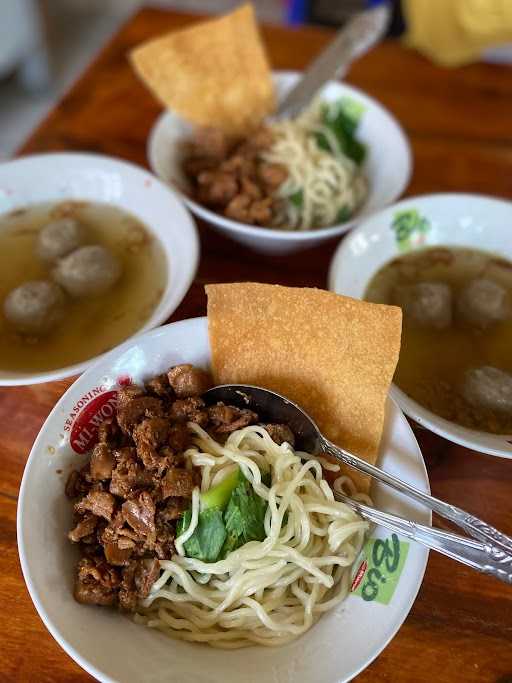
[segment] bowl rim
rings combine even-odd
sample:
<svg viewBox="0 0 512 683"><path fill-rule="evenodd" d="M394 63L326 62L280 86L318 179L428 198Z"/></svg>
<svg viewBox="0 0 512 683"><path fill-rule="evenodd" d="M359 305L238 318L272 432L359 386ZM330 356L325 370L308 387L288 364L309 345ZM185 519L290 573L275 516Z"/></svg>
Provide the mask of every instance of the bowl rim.
<svg viewBox="0 0 512 683"><path fill-rule="evenodd" d="M32 579L27 558L23 532L25 499L28 494L28 479L26 473L37 456L39 445L44 442L46 425L59 414L60 407L64 398L72 389L75 383L95 371L96 364L92 366L65 391L53 407L40 429L33 444L25 465L18 497L16 526L19 558L24 580L31 599L41 620L59 646L83 669L104 683L123 683L118 679L105 673L93 664L72 645L64 634L55 626L39 598L37 589ZM424 556L419 565L413 581L418 583L409 596L395 625L375 650L370 658L366 660L343 681L351 680L375 661L393 639L403 625L411 610L423 583L430 553L428 548L424 548ZM430 481L424 457L415 435L402 410L393 397L388 394L388 399L393 406L401 420L410 440L418 455L417 464L424 478L424 489L427 494L431 492ZM146 336L160 334L168 327L192 327L199 324L207 324L206 315L169 323L163 327L147 331ZM133 346L133 340L128 340L122 344L108 352L105 356L111 356L113 360ZM425 510L429 520L428 524L432 524L432 512ZM102 357L102 362L109 359Z"/></svg>
<svg viewBox="0 0 512 683"><path fill-rule="evenodd" d="M421 426L450 441L476 452L512 460L512 434L494 434L468 428L437 415L409 396L393 383L390 389L390 394L405 414ZM449 201L465 201L470 200L498 205L509 210L512 215L512 202L504 198L479 193L461 192L441 192L421 194L407 197L378 211L364 219L352 232L352 233L337 246L331 259L328 271L327 283L329 291L337 292L336 283L337 276L343 265L349 262L348 256L351 242L367 229L370 222L379 230L383 229L388 214L410 204L420 208L424 203L438 200Z"/></svg>
<svg viewBox="0 0 512 683"><path fill-rule="evenodd" d="M413 162L413 157L411 145L403 127L393 113L373 97L357 87L339 80L329 80L324 86L337 86L365 101L388 118L394 127L405 153L405 173L395 192L395 198L378 208L367 212L359 212L350 220L343 223L316 229L304 230L282 230L247 224L228 218L205 207L189 197L178 185L162 178L162 182L167 183L180 197L192 211L206 221L215 225L220 225L238 234L253 237L263 237L288 242L301 242L316 238L321 239L338 236L352 229L364 220L383 208L392 205L395 200L402 195L409 183L412 176ZM154 175L160 178L157 172L153 151L157 137L173 112L165 109L154 122L147 139L146 148L146 157L149 165ZM302 72L297 70L272 70L273 79L285 79L289 78L298 79Z"/></svg>
<svg viewBox="0 0 512 683"><path fill-rule="evenodd" d="M158 177L151 171L130 161L118 157L88 152L78 152L61 151L30 154L21 156L1 162L0 169L8 165L18 165L29 164L34 161L46 161L51 162L59 159L71 161L89 162L98 161L103 164L107 163L121 168L125 167L131 172L147 176L159 191L170 193L172 199L183 213L188 223L188 229L190 240L189 269L185 277L175 282L174 292L177 303L162 309L158 315L153 314L144 324L128 337L117 344L115 348L145 332L164 323L174 312L183 300L194 279L198 267L200 252L200 244L197 226L194 218L175 189ZM110 350L85 360L64 367L38 372L21 374L17 377L0 378L0 386L23 386L44 383L63 379L78 375L110 352ZM169 252L162 242L162 247L166 257L168 283L166 289L171 286ZM145 225L157 237L151 225ZM67 199L62 197L63 203Z"/></svg>

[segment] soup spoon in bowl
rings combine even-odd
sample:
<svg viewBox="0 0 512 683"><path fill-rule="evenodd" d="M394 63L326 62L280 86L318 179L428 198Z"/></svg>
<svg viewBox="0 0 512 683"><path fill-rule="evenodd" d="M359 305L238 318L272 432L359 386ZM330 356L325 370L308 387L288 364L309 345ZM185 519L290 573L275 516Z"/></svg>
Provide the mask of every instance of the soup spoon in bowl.
<svg viewBox="0 0 512 683"><path fill-rule="evenodd" d="M313 419L295 403L278 393L259 387L240 384L218 385L207 391L203 397L207 404L222 403L252 410L257 413L263 422L284 423L291 429L295 437L296 450L316 454L325 454L374 478L422 504L464 530L471 538L416 523L357 502L338 492L334 492L336 498L343 501L364 517L484 573L489 574L512 585L512 539L483 521L461 509L427 494L396 477L391 475L332 443L320 431Z"/></svg>

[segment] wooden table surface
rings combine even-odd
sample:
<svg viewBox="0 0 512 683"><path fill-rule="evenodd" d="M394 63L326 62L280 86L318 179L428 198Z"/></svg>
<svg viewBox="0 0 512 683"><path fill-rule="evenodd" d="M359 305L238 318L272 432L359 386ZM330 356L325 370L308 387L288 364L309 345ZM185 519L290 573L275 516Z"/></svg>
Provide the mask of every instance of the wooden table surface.
<svg viewBox="0 0 512 683"><path fill-rule="evenodd" d="M478 65L456 70L442 70L395 43L388 41L354 64L346 80L376 97L398 117L411 139L415 169L407 194L441 191L463 191L512 196L512 69L493 65ZM358 676L357 681L477 681L512 682L512 588L432 553L419 595L401 630L377 660ZM49 411L71 381L62 381L49 384L0 390L0 601L3 617L0 640L0 681L60 682L93 680L62 651L43 626L31 602L22 579L16 547L16 503L22 472L32 443ZM61 150L84 150L118 156L146 166L145 141L160 108L131 72L126 56L129 49L147 38L190 23L195 17L146 9L130 20L25 144L21 154ZM421 430L416 432L427 463L433 494L467 509L512 535L512 461L474 453ZM172 320L205 314L204 283L244 280L325 287L327 270L335 243L287 259L256 255L200 226L202 256L196 280ZM263 33L274 68L302 69L333 35L324 29L265 27Z"/></svg>

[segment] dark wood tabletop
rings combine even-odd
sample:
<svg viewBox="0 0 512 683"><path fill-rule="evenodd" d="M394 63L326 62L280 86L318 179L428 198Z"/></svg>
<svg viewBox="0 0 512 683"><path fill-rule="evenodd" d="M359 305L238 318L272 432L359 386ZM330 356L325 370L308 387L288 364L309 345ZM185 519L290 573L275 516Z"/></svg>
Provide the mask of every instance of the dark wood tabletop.
<svg viewBox="0 0 512 683"><path fill-rule="evenodd" d="M346 80L380 100L400 120L410 138L414 157L414 171L407 195L440 191L465 191L512 197L512 68L481 64L454 70L442 70L395 42L385 42L354 64ZM512 588L432 553L417 600L398 634L373 664L357 677L358 681L422 682L475 681L512 682ZM72 382L67 380L49 384L0 389L0 601L3 617L0 640L0 681L60 682L93 680L63 652L44 627L31 602L21 575L16 543L16 503L23 469L34 439L53 405ZM129 20L20 150L20 154L65 150L82 150L117 156L147 167L146 139L160 108L130 70L126 53L142 40L193 22L197 17L146 9ZM416 431L427 465L433 494L469 510L512 535L512 461L471 452L425 431ZM205 315L204 283L244 280L325 287L328 264L336 245L335 241L291 258L260 256L220 236L201 223L201 261L195 282L171 320ZM303 69L333 35L325 29L263 27L263 34L274 68Z"/></svg>

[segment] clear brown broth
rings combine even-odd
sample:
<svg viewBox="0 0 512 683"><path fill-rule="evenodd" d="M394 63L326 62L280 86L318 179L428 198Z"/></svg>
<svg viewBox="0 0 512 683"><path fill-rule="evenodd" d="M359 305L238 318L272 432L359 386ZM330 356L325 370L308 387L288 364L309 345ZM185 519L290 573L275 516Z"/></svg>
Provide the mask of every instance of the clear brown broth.
<svg viewBox="0 0 512 683"><path fill-rule="evenodd" d="M111 349L141 328L154 311L166 287L168 267L162 245L139 220L127 212L109 204L81 202L37 204L0 216L0 299L2 303L9 291L29 280L49 278L49 271L35 255L35 245L39 230L52 219L62 216L72 216L84 223L90 236L88 242L102 245L109 248L121 262L123 270L122 276L115 286L101 296L91 297L69 302L65 319L52 333L39 339L27 339L12 331L4 318L0 314L0 370L34 372L51 370L80 362Z"/></svg>
<svg viewBox="0 0 512 683"><path fill-rule="evenodd" d="M512 416L472 406L464 400L460 390L465 372L470 368L488 365L512 373L512 319L497 322L484 330L455 318L450 328L438 330L415 325L404 316L401 351L394 379L395 383L409 396L438 415L467 427L494 433L512 434ZM505 287L512 302L512 263L494 254L474 249L433 247L409 253L387 263L374 275L367 288L364 299L378 303L392 303L393 287L436 281L449 284L455 297L468 282L475 278L486 277Z"/></svg>

